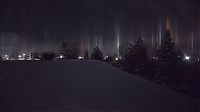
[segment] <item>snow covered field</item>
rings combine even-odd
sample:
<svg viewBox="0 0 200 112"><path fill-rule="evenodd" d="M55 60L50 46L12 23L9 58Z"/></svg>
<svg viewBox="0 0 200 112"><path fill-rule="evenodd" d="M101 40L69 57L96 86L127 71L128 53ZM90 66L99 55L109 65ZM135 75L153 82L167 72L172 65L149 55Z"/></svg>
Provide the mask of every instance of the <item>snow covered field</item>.
<svg viewBox="0 0 200 112"><path fill-rule="evenodd" d="M98 61L89 61L61 60L59 61L50 62L40 61L16 61L0 62L0 110L66 110L89 111L101 110L108 111L113 110L123 111L127 110L132 111L151 111L164 112L162 111L171 112L186 112L184 111L192 112L198 111L199 101L175 92L156 85L137 76L126 73L105 63Z"/></svg>

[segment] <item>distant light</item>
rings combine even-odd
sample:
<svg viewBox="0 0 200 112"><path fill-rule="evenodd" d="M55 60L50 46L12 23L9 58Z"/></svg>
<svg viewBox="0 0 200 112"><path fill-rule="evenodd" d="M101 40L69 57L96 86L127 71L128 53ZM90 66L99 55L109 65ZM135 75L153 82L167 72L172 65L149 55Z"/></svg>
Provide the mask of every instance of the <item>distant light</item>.
<svg viewBox="0 0 200 112"><path fill-rule="evenodd" d="M152 57L153 59L158 60L160 58L156 57Z"/></svg>
<svg viewBox="0 0 200 112"><path fill-rule="evenodd" d="M104 59L105 61L108 57L109 59L109 56L105 56Z"/></svg>
<svg viewBox="0 0 200 112"><path fill-rule="evenodd" d="M118 61L120 59L116 57L115 60Z"/></svg>
<svg viewBox="0 0 200 112"><path fill-rule="evenodd" d="M84 58L85 57L79 56L78 59L83 60Z"/></svg>
<svg viewBox="0 0 200 112"><path fill-rule="evenodd" d="M190 60L190 56L185 55L185 60L189 60L188 61Z"/></svg>
<svg viewBox="0 0 200 112"><path fill-rule="evenodd" d="M17 57L22 58L22 56L20 55Z"/></svg>
<svg viewBox="0 0 200 112"><path fill-rule="evenodd" d="M59 58L62 59L65 57L62 55L60 55Z"/></svg>
<svg viewBox="0 0 200 112"><path fill-rule="evenodd" d="M41 60L37 58L36 58L33 60Z"/></svg>
<svg viewBox="0 0 200 112"><path fill-rule="evenodd" d="M18 56L18 60L24 60L24 56L20 55Z"/></svg>
<svg viewBox="0 0 200 112"><path fill-rule="evenodd" d="M2 58L5 60L9 60L9 55L6 55Z"/></svg>
<svg viewBox="0 0 200 112"><path fill-rule="evenodd" d="M23 53L22 56L26 56L27 55Z"/></svg>

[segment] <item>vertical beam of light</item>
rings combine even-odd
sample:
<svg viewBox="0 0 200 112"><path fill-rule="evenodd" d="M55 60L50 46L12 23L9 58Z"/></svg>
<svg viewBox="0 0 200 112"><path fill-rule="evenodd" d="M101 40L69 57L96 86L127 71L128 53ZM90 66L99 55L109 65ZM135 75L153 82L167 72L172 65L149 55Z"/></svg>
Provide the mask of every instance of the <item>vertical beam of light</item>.
<svg viewBox="0 0 200 112"><path fill-rule="evenodd" d="M101 35L98 39L98 46L101 50L102 48L102 39Z"/></svg>
<svg viewBox="0 0 200 112"><path fill-rule="evenodd" d="M177 51L179 48L179 44L178 31L178 24L176 19L175 24L175 37L176 49Z"/></svg>
<svg viewBox="0 0 200 112"><path fill-rule="evenodd" d="M106 50L108 56L109 54L109 42L110 41L106 40Z"/></svg>
<svg viewBox="0 0 200 112"><path fill-rule="evenodd" d="M116 41L117 53L117 57L120 58L120 33L119 22L117 20L115 24L116 25L115 28L116 37Z"/></svg>
<svg viewBox="0 0 200 112"><path fill-rule="evenodd" d="M87 50L90 51L90 38L88 36L87 45Z"/></svg>
<svg viewBox="0 0 200 112"><path fill-rule="evenodd" d="M166 24L166 29L171 31L170 21L169 17L167 17Z"/></svg>
<svg viewBox="0 0 200 112"><path fill-rule="evenodd" d="M47 32L48 31L44 30L44 49L42 50L47 50Z"/></svg>
<svg viewBox="0 0 200 112"><path fill-rule="evenodd" d="M5 36L3 31L2 34L2 54L6 53L5 52L5 37L3 36Z"/></svg>
<svg viewBox="0 0 200 112"><path fill-rule="evenodd" d="M159 47L161 45L162 33L162 20L160 18L159 23L159 30L158 43L157 47Z"/></svg>
<svg viewBox="0 0 200 112"><path fill-rule="evenodd" d="M191 38L191 43L192 55L194 52L194 35L192 31Z"/></svg>
<svg viewBox="0 0 200 112"><path fill-rule="evenodd" d="M99 37L97 35L97 42L96 43L99 48L100 48L99 43Z"/></svg>
<svg viewBox="0 0 200 112"><path fill-rule="evenodd" d="M151 43L152 47L152 51L154 52L154 35L152 31L152 39Z"/></svg>
<svg viewBox="0 0 200 112"><path fill-rule="evenodd" d="M158 29L156 31L156 35L157 33L156 38L156 50L158 48L159 44L160 31L159 29L160 29L158 24Z"/></svg>
<svg viewBox="0 0 200 112"><path fill-rule="evenodd" d="M198 38L199 40L197 45L199 45L200 43L200 0L199 0L198 4L199 2L199 17L198 15L199 19L198 17L199 20L198 23L199 21L198 25L199 23L198 28ZM200 45L198 49L199 54L200 56Z"/></svg>
<svg viewBox="0 0 200 112"><path fill-rule="evenodd" d="M155 27L156 28L153 24L152 27L153 25L152 29L151 40L152 49L150 50L152 50L152 54L153 54L155 50L156 40L157 37L155 31L156 31Z"/></svg>
<svg viewBox="0 0 200 112"><path fill-rule="evenodd" d="M95 46L93 47L98 47L98 37L96 35L94 39L95 43L94 41Z"/></svg>
<svg viewBox="0 0 200 112"><path fill-rule="evenodd" d="M5 32L2 32L3 44L3 54L5 54L7 49L6 48L6 41Z"/></svg>
<svg viewBox="0 0 200 112"><path fill-rule="evenodd" d="M81 35L80 42L80 55L82 56L83 55L85 51L84 50L84 39L83 35Z"/></svg>
<svg viewBox="0 0 200 112"><path fill-rule="evenodd" d="M119 58L120 56L120 51L119 53L120 45L120 35L118 31L117 34L117 54Z"/></svg>
<svg viewBox="0 0 200 112"><path fill-rule="evenodd" d="M138 36L142 37L141 38L141 39L145 39L145 28L144 24L140 25L142 26L141 28L141 32ZM135 43L137 40L137 36L135 39Z"/></svg>
<svg viewBox="0 0 200 112"><path fill-rule="evenodd" d="M97 45L99 48L100 50L100 37L98 35L97 40Z"/></svg>

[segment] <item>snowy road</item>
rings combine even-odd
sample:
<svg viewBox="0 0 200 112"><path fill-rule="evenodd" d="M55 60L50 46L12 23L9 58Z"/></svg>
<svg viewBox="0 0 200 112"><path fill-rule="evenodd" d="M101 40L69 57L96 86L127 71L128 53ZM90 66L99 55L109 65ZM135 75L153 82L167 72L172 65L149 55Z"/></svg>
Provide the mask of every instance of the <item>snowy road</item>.
<svg viewBox="0 0 200 112"><path fill-rule="evenodd" d="M192 112L197 110L199 102L193 99L183 95L166 89L162 87L156 85L137 76L131 75L117 69L107 64L102 62L90 61L79 61L67 60L65 61L45 62L41 61L19 62L6 62L0 63L0 110L70 110L78 110L82 111L95 110L117 110L122 111L126 110L135 111L159 111L157 112L166 111L171 111L169 112L178 111L185 111Z"/></svg>

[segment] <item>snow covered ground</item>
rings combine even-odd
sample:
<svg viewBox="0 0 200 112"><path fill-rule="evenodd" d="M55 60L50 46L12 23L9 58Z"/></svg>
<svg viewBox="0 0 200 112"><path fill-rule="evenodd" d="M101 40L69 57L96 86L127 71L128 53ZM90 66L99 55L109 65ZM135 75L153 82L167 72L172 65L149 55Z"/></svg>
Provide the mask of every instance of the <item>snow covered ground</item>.
<svg viewBox="0 0 200 112"><path fill-rule="evenodd" d="M134 111L151 111L164 112L162 111L171 112L186 112L184 111L192 112L198 111L199 101L175 92L156 85L137 76L126 73L103 62L97 61L89 61L61 60L59 61L50 62L40 61L16 61L0 62L0 110L68 110L87 111L91 110L94 111L99 110L108 111L112 110L125 111L125 110Z"/></svg>

